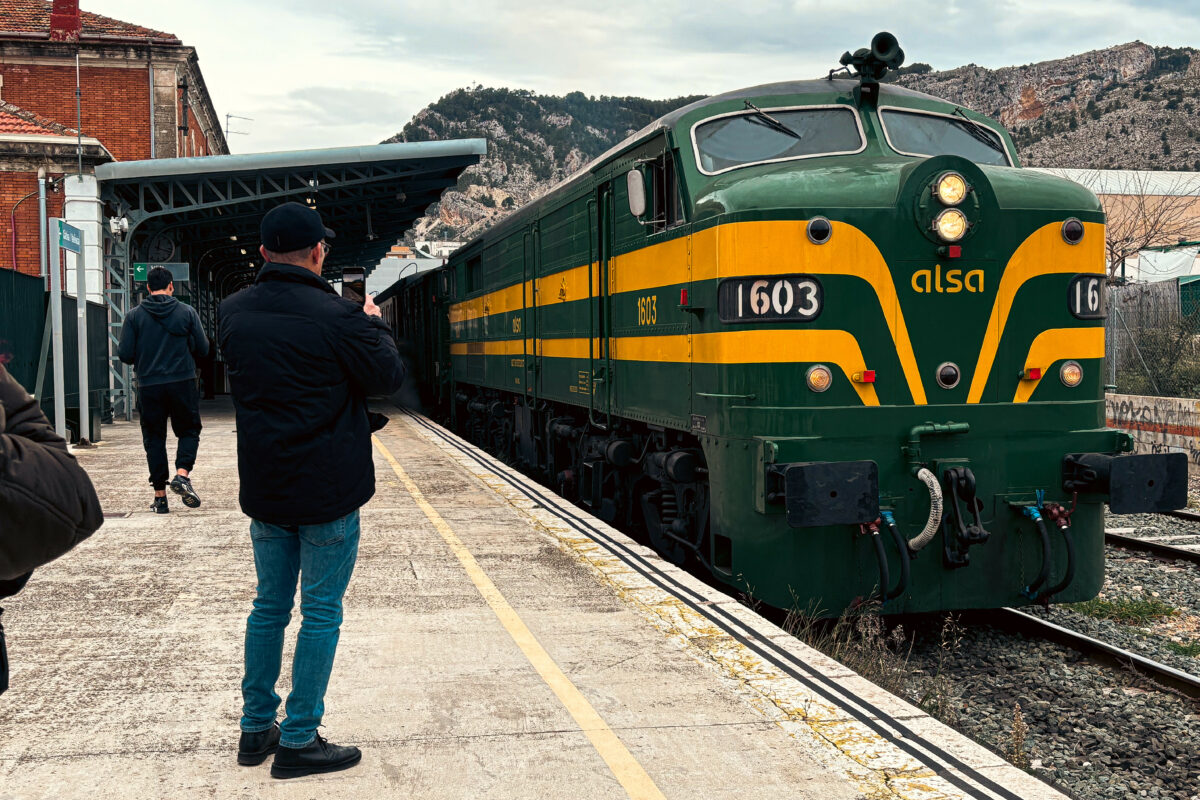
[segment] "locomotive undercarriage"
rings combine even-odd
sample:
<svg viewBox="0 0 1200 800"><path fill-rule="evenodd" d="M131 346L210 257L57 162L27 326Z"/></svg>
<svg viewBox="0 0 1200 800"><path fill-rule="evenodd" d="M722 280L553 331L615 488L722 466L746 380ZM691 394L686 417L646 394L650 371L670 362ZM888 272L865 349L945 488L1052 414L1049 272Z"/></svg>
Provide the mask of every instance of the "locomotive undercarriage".
<svg viewBox="0 0 1200 800"><path fill-rule="evenodd" d="M519 395L474 387L459 387L451 417L453 428L461 435L605 521L625 531L640 532L659 553L678 566L693 559L711 570L709 517L710 489L702 448L693 435L616 417L606 430L588 422L587 410L543 400L527 405Z"/></svg>

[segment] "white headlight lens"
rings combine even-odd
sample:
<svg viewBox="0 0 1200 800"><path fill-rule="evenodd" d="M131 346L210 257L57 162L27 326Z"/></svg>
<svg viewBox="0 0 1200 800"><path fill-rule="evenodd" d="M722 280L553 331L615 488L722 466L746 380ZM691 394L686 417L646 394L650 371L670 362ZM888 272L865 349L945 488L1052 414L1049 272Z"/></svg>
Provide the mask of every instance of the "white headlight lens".
<svg viewBox="0 0 1200 800"><path fill-rule="evenodd" d="M952 208L945 210L938 215L934 221L934 229L943 240L949 242L960 241L967 231L968 225L966 217L961 210Z"/></svg>
<svg viewBox="0 0 1200 800"><path fill-rule="evenodd" d="M948 206L955 206L961 203L967 194L968 188L966 181L960 174L953 172L947 172L938 179L934 190L937 197L942 203Z"/></svg>
<svg viewBox="0 0 1200 800"><path fill-rule="evenodd" d="M1073 388L1077 386L1081 383L1083 376L1082 366L1078 362L1072 361L1066 361L1060 369L1060 378L1063 384L1069 387Z"/></svg>
<svg viewBox="0 0 1200 800"><path fill-rule="evenodd" d="M806 381L810 389L815 392L823 392L831 386L832 382L832 374L829 368L823 365L815 365L810 367L806 375Z"/></svg>

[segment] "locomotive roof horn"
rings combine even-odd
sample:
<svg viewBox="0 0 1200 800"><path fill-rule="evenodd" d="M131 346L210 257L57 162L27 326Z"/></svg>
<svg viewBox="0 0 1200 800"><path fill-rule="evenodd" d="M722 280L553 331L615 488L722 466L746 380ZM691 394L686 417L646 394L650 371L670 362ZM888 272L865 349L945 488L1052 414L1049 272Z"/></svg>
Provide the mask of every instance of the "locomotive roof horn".
<svg viewBox="0 0 1200 800"><path fill-rule="evenodd" d="M848 51L841 56L840 63L845 67L853 69L863 83L877 83L888 71L897 69L903 64L905 55L894 34L884 31L878 33L873 37L870 48L860 48L852 53Z"/></svg>

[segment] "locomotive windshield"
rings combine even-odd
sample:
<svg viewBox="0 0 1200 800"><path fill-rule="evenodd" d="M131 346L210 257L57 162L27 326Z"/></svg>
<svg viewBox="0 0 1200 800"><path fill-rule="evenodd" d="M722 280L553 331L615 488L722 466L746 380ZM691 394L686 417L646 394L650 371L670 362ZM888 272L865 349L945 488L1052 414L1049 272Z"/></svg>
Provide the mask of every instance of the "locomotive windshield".
<svg viewBox="0 0 1200 800"><path fill-rule="evenodd" d="M805 107L801 108L753 110L724 115L700 122L693 129L692 134L699 167L702 173L713 175L743 166L827 155L855 153L865 148L865 142L857 113L847 107Z"/></svg>
<svg viewBox="0 0 1200 800"><path fill-rule="evenodd" d="M956 117L894 109L881 109L880 114L888 142L895 151L904 155L928 156L949 154L961 156L976 163L1006 166L1011 164L1001 137L993 129L964 117Z"/></svg>

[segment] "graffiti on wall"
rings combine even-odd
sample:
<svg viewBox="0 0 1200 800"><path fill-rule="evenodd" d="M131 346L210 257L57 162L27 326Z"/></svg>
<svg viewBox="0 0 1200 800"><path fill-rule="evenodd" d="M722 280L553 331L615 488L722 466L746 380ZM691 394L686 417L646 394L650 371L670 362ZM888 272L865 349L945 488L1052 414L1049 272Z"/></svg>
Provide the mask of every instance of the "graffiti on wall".
<svg viewBox="0 0 1200 800"><path fill-rule="evenodd" d="M1116 394L1107 394L1106 399L1106 416L1108 425L1129 432L1134 438L1136 453L1159 453L1182 452L1188 455L1193 473L1200 470L1200 399L1154 397Z"/></svg>

